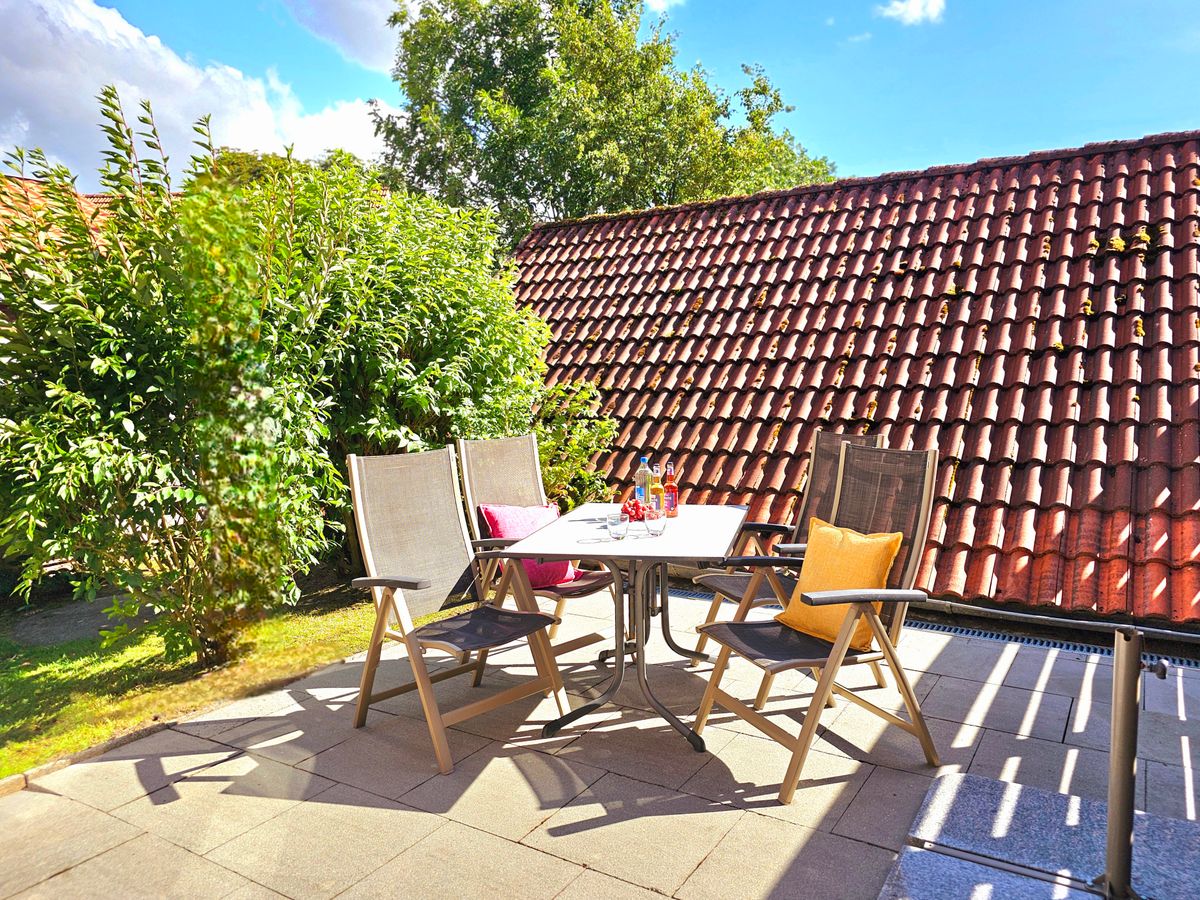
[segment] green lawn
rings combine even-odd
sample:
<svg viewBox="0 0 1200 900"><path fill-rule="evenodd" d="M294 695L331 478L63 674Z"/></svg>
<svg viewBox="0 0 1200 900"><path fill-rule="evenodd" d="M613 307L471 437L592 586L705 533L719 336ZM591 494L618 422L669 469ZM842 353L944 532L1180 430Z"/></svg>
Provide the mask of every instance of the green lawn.
<svg viewBox="0 0 1200 900"><path fill-rule="evenodd" d="M248 629L245 650L236 662L216 670L201 671L190 661L169 662L163 658L160 638L132 636L105 651L96 637L46 646L23 646L11 638L10 627L14 613L0 614L0 761L0 777L17 773L158 721L171 720L223 700L249 695L313 668L365 649L371 628L374 611L365 594L346 588L332 576L315 580L298 607L279 613Z"/></svg>

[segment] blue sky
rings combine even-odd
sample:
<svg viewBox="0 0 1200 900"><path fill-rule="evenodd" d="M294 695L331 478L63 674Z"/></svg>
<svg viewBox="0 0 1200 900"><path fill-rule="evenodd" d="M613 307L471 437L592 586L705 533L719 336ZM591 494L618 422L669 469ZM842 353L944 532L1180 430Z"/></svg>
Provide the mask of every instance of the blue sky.
<svg viewBox="0 0 1200 900"><path fill-rule="evenodd" d="M866 175L1200 127L1195 75L1200 60L1200 9L1194 0L991 2L983 0L843 0L837 3L772 0L653 0L677 38L680 65L702 64L718 86L731 93L744 83L740 63L761 63L795 109L784 121L811 152L830 156L843 176ZM189 122L204 112L212 112L219 142L266 150L292 143L303 157L339 144L366 156L378 148L364 106L371 97L398 106L399 96L387 73L395 38L382 26L391 0L0 0L0 147L37 144L82 173L94 168L100 143L92 97L103 82L117 81L127 99L151 97L175 159L186 153Z"/></svg>

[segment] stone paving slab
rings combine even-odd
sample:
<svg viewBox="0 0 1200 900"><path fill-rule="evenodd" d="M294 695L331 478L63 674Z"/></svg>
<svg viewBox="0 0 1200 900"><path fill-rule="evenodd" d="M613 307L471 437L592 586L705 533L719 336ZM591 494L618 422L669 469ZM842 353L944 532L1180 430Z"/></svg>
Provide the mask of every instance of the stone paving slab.
<svg viewBox="0 0 1200 900"><path fill-rule="evenodd" d="M129 841L121 844L19 894L19 898L44 898L50 900L87 899L101 895L129 900L133 898L177 898L181 900L228 897L236 891L252 890L257 886L245 878L217 864L153 835L144 833Z"/></svg>
<svg viewBox="0 0 1200 900"><path fill-rule="evenodd" d="M166 786L194 772L231 757L239 752L234 748L172 729L164 729L144 738L125 744L97 757L82 761L34 780L36 788L81 801L97 809L108 811Z"/></svg>
<svg viewBox="0 0 1200 900"><path fill-rule="evenodd" d="M686 900L723 900L732 897L796 898L800 900L868 900L876 896L879 886L892 862L893 854L886 850L843 837L749 812L736 823L675 895Z"/></svg>
<svg viewBox="0 0 1200 900"><path fill-rule="evenodd" d="M1105 871L1106 803L966 774L940 775L932 787L914 823L910 839L1013 864L1051 875L1067 875L1087 884ZM1136 813L1134 823L1133 887L1142 895L1168 900L1190 900L1196 896L1200 869L1200 824Z"/></svg>
<svg viewBox="0 0 1200 900"><path fill-rule="evenodd" d="M334 785L305 802L295 804L277 816L245 832L207 853L207 858L289 897L329 898L350 887L444 825L443 819L345 785Z"/></svg>
<svg viewBox="0 0 1200 900"><path fill-rule="evenodd" d="M363 654L261 696L241 699L94 758L35 778L31 788L0 800L0 900L27 889L41 896L154 894L240 898L362 896L628 897L677 896L871 897L877 895L932 776L969 770L1053 790L1101 794L1108 723L1105 658L910 629L900 646L945 765L928 767L916 739L846 701L825 712L793 805L781 807L775 799L791 753L718 708L705 733L710 753L696 754L674 730L645 711L630 670L620 699L546 740L539 731L558 712L551 700L535 695L449 729L455 773L438 776L424 715L414 693L380 704L363 730L351 727ZM1200 731L1193 705L1200 693L1200 673L1177 670L1169 682L1147 680L1138 802L1151 812L1196 819ZM652 684L688 720L708 679L711 663L690 667L666 648L656 624L648 651ZM506 686L533 673L527 651L495 653L483 688L471 688L469 676L434 686L445 709ZM795 735L814 685L808 672L777 677L766 710ZM592 665L599 643L560 660L573 705L602 687L612 672ZM611 628L611 600L598 594L571 602L561 638ZM839 677L888 710L902 709L894 687L872 688L869 670L856 666ZM675 600L672 633L685 646L695 645L689 625L703 617L707 602ZM380 689L411 678L403 646L388 646L381 666ZM729 667L729 692L750 699L758 691L759 671L743 660ZM168 860L163 876L128 877L152 867L150 857ZM431 655L435 669L454 664L446 655Z"/></svg>
<svg viewBox="0 0 1200 900"><path fill-rule="evenodd" d="M0 897L8 897L136 837L140 829L76 801L43 791L35 786L0 799Z"/></svg>
<svg viewBox="0 0 1200 900"><path fill-rule="evenodd" d="M196 853L205 853L304 800L332 786L333 782L307 772L247 754L209 767L114 810L112 815Z"/></svg>
<svg viewBox="0 0 1200 900"><path fill-rule="evenodd" d="M948 897L970 898L979 897L1004 898L1008 900L1095 900L1095 894L938 853L906 846L878 896L878 900L944 900Z"/></svg>
<svg viewBox="0 0 1200 900"><path fill-rule="evenodd" d="M676 891L744 813L732 807L613 774L607 774L523 839L523 844L667 895Z"/></svg>

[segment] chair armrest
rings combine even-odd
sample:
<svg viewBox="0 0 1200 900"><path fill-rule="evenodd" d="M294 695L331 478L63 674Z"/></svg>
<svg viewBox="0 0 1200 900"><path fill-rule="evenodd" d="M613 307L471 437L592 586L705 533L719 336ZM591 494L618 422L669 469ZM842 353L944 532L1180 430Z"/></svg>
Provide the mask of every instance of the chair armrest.
<svg viewBox="0 0 1200 900"><path fill-rule="evenodd" d="M778 543L773 547L774 551L783 555L794 557L803 558L806 553L807 543Z"/></svg>
<svg viewBox="0 0 1200 900"><path fill-rule="evenodd" d="M773 534L788 535L794 533L794 526L765 522L745 522L742 527L742 531L752 533L769 535Z"/></svg>
<svg viewBox="0 0 1200 900"><path fill-rule="evenodd" d="M859 590L850 589L813 592L801 594L801 601L807 605L818 606L863 602L876 603L914 603L928 601L928 596L924 591L893 589Z"/></svg>
<svg viewBox="0 0 1200 900"><path fill-rule="evenodd" d="M373 576L354 578L351 583L353 587L364 589L378 587L385 588L419 590L428 588L432 585L428 579L410 576L394 575L386 575L382 576Z"/></svg>
<svg viewBox="0 0 1200 900"><path fill-rule="evenodd" d="M471 541L471 546L475 549L484 549L501 548L509 546L516 543L518 539L490 538L485 539L476 539Z"/></svg>
<svg viewBox="0 0 1200 900"><path fill-rule="evenodd" d="M725 558L722 562L722 566L728 566L754 568L795 567L803 564L803 557L797 557L764 555L766 556L737 556Z"/></svg>

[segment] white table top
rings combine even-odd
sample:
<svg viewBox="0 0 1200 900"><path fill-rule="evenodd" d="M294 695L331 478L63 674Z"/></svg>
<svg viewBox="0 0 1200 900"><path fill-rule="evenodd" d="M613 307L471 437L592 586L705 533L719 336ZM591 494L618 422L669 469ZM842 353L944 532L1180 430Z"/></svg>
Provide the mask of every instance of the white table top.
<svg viewBox="0 0 1200 900"><path fill-rule="evenodd" d="M504 550L507 555L551 559L586 559L643 560L661 562L688 561L718 561L728 556L747 515L745 507L713 505L680 505L678 517L667 519L666 529L661 536L650 537L642 523L630 522L626 538L619 540L610 540L606 526L606 515L620 511L620 504L586 503Z"/></svg>

